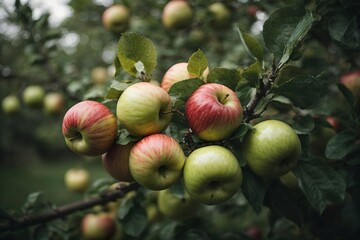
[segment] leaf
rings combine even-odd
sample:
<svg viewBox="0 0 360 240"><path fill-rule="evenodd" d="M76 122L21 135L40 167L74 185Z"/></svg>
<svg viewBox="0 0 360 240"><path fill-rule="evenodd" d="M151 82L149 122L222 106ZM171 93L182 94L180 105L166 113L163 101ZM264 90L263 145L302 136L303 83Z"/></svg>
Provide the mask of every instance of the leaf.
<svg viewBox="0 0 360 240"><path fill-rule="evenodd" d="M236 93L242 105L242 106L246 106L250 100L256 90L249 83L245 82L246 83L241 82L236 89Z"/></svg>
<svg viewBox="0 0 360 240"><path fill-rule="evenodd" d="M0 210L0 226L2 221L3 222L4 220L8 222L12 222L16 220L12 217L5 211L1 209Z"/></svg>
<svg viewBox="0 0 360 240"><path fill-rule="evenodd" d="M131 142L134 141L138 141L142 138L141 137L135 136L130 134L126 129L123 128L118 131L118 137L116 141L116 143L122 145L126 145Z"/></svg>
<svg viewBox="0 0 360 240"><path fill-rule="evenodd" d="M109 186L115 181L109 178L100 178L98 179L97 179L93 182L92 183L90 187L87 192L88 195L92 195L100 193L105 191L108 190Z"/></svg>
<svg viewBox="0 0 360 240"><path fill-rule="evenodd" d="M170 187L170 192L175 196L179 198L184 198L185 190L183 183L180 179L179 181L178 181Z"/></svg>
<svg viewBox="0 0 360 240"><path fill-rule="evenodd" d="M257 39L251 35L246 33L239 28L239 26L236 26L236 28L240 36L240 38L248 54L255 60L259 62L262 62L263 60L263 49L261 45Z"/></svg>
<svg viewBox="0 0 360 240"><path fill-rule="evenodd" d="M137 62L141 61L144 66L146 76L150 76L156 65L157 54L156 49L154 45L150 39L144 37L139 34L135 33L124 33L121 37L119 41L118 46L117 55L122 66L126 72L133 76L136 76L138 72L137 71L135 65Z"/></svg>
<svg viewBox="0 0 360 240"><path fill-rule="evenodd" d="M41 209L44 205L44 201L43 192L39 191L40 192L34 192L29 194L25 203L23 206L23 210L25 213L30 212L36 211Z"/></svg>
<svg viewBox="0 0 360 240"><path fill-rule="evenodd" d="M118 76L120 74L122 67L119 59L118 56L115 56L114 61L115 72L114 76Z"/></svg>
<svg viewBox="0 0 360 240"><path fill-rule="evenodd" d="M235 91L236 88L238 84L241 79L241 77L238 71L234 69L220 68L212 68L207 77L207 82L210 83L216 83L224 85Z"/></svg>
<svg viewBox="0 0 360 240"><path fill-rule="evenodd" d="M145 210L141 205L137 204L131 208L127 215L123 218L121 222L123 226L125 233L131 236L135 237L139 237L143 232L146 228L148 219L147 218L147 214Z"/></svg>
<svg viewBox="0 0 360 240"><path fill-rule="evenodd" d="M196 78L192 78L192 79L183 80L172 85L170 89L169 90L169 95L175 98L183 101L186 102L187 100L194 91L202 85L206 83L200 79Z"/></svg>
<svg viewBox="0 0 360 240"><path fill-rule="evenodd" d="M353 132L349 131L344 131L337 134L331 138L328 142L326 146L325 152L325 156L329 159L336 160L340 160L347 156L349 154L360 148L358 140L358 136Z"/></svg>
<svg viewBox="0 0 360 240"><path fill-rule="evenodd" d="M346 100L350 105L351 107L355 106L355 98L353 94L344 84L338 83L337 85L340 91Z"/></svg>
<svg viewBox="0 0 360 240"><path fill-rule="evenodd" d="M260 62L256 62L251 65L244 68L241 73L244 78L249 81L250 85L253 87L258 88L260 84L260 81L261 75L263 72Z"/></svg>
<svg viewBox="0 0 360 240"><path fill-rule="evenodd" d="M161 228L159 234L160 239L162 240L175 239L176 234L177 230L179 227L180 223L176 221L166 221L164 225Z"/></svg>
<svg viewBox="0 0 360 240"><path fill-rule="evenodd" d="M188 64L187 69L189 73L194 75L197 78L202 78L203 73L208 66L208 61L204 53L199 48L199 50L191 55L188 61Z"/></svg>
<svg viewBox="0 0 360 240"><path fill-rule="evenodd" d="M251 124L245 123L241 123L237 130L228 138L231 139L239 139L241 143L243 139L249 131L254 130L254 128Z"/></svg>
<svg viewBox="0 0 360 240"><path fill-rule="evenodd" d="M292 127L293 127L297 134L307 134L311 132L314 129L315 125L314 119L310 115L306 115L304 116L298 116L294 118L294 123Z"/></svg>
<svg viewBox="0 0 360 240"><path fill-rule="evenodd" d="M209 240L209 238L205 232L198 229L189 229L181 234L177 239L184 240Z"/></svg>
<svg viewBox="0 0 360 240"><path fill-rule="evenodd" d="M131 209L135 207L135 202L133 198L126 198L126 200L121 202L121 206L118 209L117 215L119 220L121 220L125 219L126 216L130 213Z"/></svg>

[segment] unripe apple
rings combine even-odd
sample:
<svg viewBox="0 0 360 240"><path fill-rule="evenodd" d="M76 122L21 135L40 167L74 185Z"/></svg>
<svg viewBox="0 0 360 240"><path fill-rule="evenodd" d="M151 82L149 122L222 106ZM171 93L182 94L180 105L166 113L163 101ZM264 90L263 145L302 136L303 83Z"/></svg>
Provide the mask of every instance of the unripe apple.
<svg viewBox="0 0 360 240"><path fill-rule="evenodd" d="M292 170L296 166L301 154L301 144L299 138L294 130L287 124L278 120L266 120L259 123L254 126L254 130L248 133L241 145L241 152L244 159L253 172L259 176L265 178L277 178Z"/></svg>
<svg viewBox="0 0 360 240"><path fill-rule="evenodd" d="M24 104L30 107L38 107L42 106L44 97L45 95L45 91L43 87L36 85L30 85L25 88L23 92L22 97Z"/></svg>
<svg viewBox="0 0 360 240"><path fill-rule="evenodd" d="M94 67L91 71L90 76L91 74L91 79L94 84L96 84L100 85L105 83L108 79L108 70L106 68L102 67Z"/></svg>
<svg viewBox="0 0 360 240"><path fill-rule="evenodd" d="M186 118L191 129L200 139L207 141L218 141L228 138L239 126L243 119L243 110L240 101L237 96L236 93L229 88L221 84L213 83L209 83L201 86L196 90L193 93L186 102L185 111Z"/></svg>
<svg viewBox="0 0 360 240"><path fill-rule="evenodd" d="M357 106L360 106L360 70L356 70L345 74L341 76L340 81L340 83L344 84L352 93L354 96L354 97L357 102Z"/></svg>
<svg viewBox="0 0 360 240"><path fill-rule="evenodd" d="M289 171L289 172L279 177L279 178L283 185L290 189L296 189L298 186L298 182L297 178L292 171Z"/></svg>
<svg viewBox="0 0 360 240"><path fill-rule="evenodd" d="M192 10L190 6L187 1L183 0L170 0L165 6L162 13L162 22L164 27L168 29L172 29L175 30L187 27L191 24L193 15Z"/></svg>
<svg viewBox="0 0 360 240"><path fill-rule="evenodd" d="M136 182L145 187L151 190L162 190L167 188L174 184L180 178L185 161L185 156L181 147L177 141L171 137L164 134L154 134L143 138L133 147L130 153L130 160L129 164L131 173Z"/></svg>
<svg viewBox="0 0 360 240"><path fill-rule="evenodd" d="M78 103L71 107L66 113L63 119L62 126L62 130L67 146L74 152L86 156L99 156L109 150L113 145L117 137L118 129L116 117L113 114L106 106L96 101L87 100Z"/></svg>
<svg viewBox="0 0 360 240"><path fill-rule="evenodd" d="M116 225L115 221L111 215L107 213L100 213L96 214L92 213L87 213L83 218L81 224L81 232L84 239L91 240L105 240L110 239L115 235L116 231Z"/></svg>
<svg viewBox="0 0 360 240"><path fill-rule="evenodd" d="M108 30L112 32L119 33L126 31L128 28L130 20L130 13L129 9L125 6L120 4L116 4L116 5L111 6L105 10L102 16L102 22L104 27Z"/></svg>
<svg viewBox="0 0 360 240"><path fill-rule="evenodd" d="M229 25L231 18L231 13L229 9L221 2L216 2L209 5L208 10L210 14L210 20L211 26L213 26L217 28L221 28Z"/></svg>
<svg viewBox="0 0 360 240"><path fill-rule="evenodd" d="M85 191L88 187L90 182L90 177L89 173L86 169L78 168L72 168L68 170L67 170L64 176L64 180L66 188L70 191L75 192L81 192Z"/></svg>
<svg viewBox="0 0 360 240"><path fill-rule="evenodd" d="M59 114L63 112L65 106L65 102L64 98L62 94L58 92L50 92L52 93L47 93L44 98L44 111L49 114L51 115L55 115Z"/></svg>
<svg viewBox="0 0 360 240"><path fill-rule="evenodd" d="M209 205L218 204L227 200L237 193L242 183L242 171L238 162L233 153L224 147L213 145L196 149L192 152L190 154L186 160L183 172L183 179L185 188L192 199L201 203Z"/></svg>
<svg viewBox="0 0 360 240"><path fill-rule="evenodd" d="M21 105L20 101L18 97L14 95L10 95L3 98L2 103L2 108L3 112L10 115L18 113L21 107Z"/></svg>
<svg viewBox="0 0 360 240"><path fill-rule="evenodd" d="M121 95L117 103L116 113L121 126L127 129L132 134L138 136L145 136L163 131L167 127L170 122L172 117L171 108L171 100L169 94L163 89L148 82L139 82L128 87Z"/></svg>

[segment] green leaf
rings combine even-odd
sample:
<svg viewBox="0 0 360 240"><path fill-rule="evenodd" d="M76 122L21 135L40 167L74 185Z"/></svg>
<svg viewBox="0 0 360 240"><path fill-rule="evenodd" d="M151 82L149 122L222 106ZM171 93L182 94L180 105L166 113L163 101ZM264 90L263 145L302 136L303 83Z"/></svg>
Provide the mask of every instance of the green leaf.
<svg viewBox="0 0 360 240"><path fill-rule="evenodd" d="M113 183L114 183L114 180L109 178L100 178L98 179L97 179L93 182L92 183L87 192L88 195L92 195L100 193L105 191L108 190L109 186Z"/></svg>
<svg viewBox="0 0 360 240"><path fill-rule="evenodd" d="M162 240L175 239L176 234L178 227L179 229L180 223L177 221L166 221L164 225L161 228L159 234L160 239Z"/></svg>
<svg viewBox="0 0 360 240"><path fill-rule="evenodd" d="M141 137L135 136L130 134L126 129L123 128L118 131L118 137L116 141L116 143L122 145L126 145L131 142L134 141L138 141L142 138Z"/></svg>
<svg viewBox="0 0 360 240"><path fill-rule="evenodd" d="M44 203L45 200L43 196L43 192L39 191L39 192L30 193L28 196L26 201L24 205L23 206L23 210L25 213L35 211L35 212L41 208L43 207Z"/></svg>
<svg viewBox="0 0 360 240"><path fill-rule="evenodd" d="M208 61L204 53L199 48L199 50L191 55L188 61L188 64L187 69L189 73L194 75L197 78L202 78L203 73L208 66Z"/></svg>
<svg viewBox="0 0 360 240"><path fill-rule="evenodd" d="M353 94L344 84L338 83L337 85L340 91L346 100L350 105L351 107L355 106L355 98Z"/></svg>
<svg viewBox="0 0 360 240"><path fill-rule="evenodd" d="M184 198L185 190L182 180L180 180L175 183L175 184L170 187L170 192L174 195L179 198Z"/></svg>
<svg viewBox="0 0 360 240"><path fill-rule="evenodd" d="M183 101L186 102L187 100L194 91L202 85L206 83L202 80L197 78L191 78L193 79L189 79L178 82L172 85L170 89L169 90L169 95L175 98Z"/></svg>
<svg viewBox="0 0 360 240"><path fill-rule="evenodd" d="M246 67L242 70L242 73L241 73L244 78L249 81L250 85L253 87L259 87L261 76L263 72L260 62L256 62Z"/></svg>
<svg viewBox="0 0 360 240"><path fill-rule="evenodd" d="M255 60L259 62L262 62L263 60L263 48L260 43L256 38L251 35L246 33L243 31L237 26L236 27L236 28L240 36L240 38L248 54Z"/></svg>
<svg viewBox="0 0 360 240"><path fill-rule="evenodd" d="M358 139L359 139L355 132L348 131L344 131L337 134L330 139L326 145L325 154L328 159L336 160L340 160L342 159L356 150L360 148L359 143Z"/></svg>
<svg viewBox="0 0 360 240"><path fill-rule="evenodd" d="M104 99L104 97L106 94L106 90L101 86L96 85L88 89L84 94L83 99L86 100L90 99L95 100L100 99L98 100Z"/></svg>
<svg viewBox="0 0 360 240"><path fill-rule="evenodd" d="M146 228L147 224L147 215L146 211L141 205L137 204L130 209L130 210L121 221L124 230L126 234L127 234L134 237L139 237L143 232Z"/></svg>
<svg viewBox="0 0 360 240"><path fill-rule="evenodd" d="M134 84L133 82L123 83L124 82L113 81L105 97L105 99L117 100L126 89L128 87L133 84Z"/></svg>
<svg viewBox="0 0 360 240"><path fill-rule="evenodd" d="M212 68L207 77L207 82L210 83L216 83L224 85L235 91L236 88L238 84L241 79L240 73L236 70L235 69L219 68Z"/></svg>
<svg viewBox="0 0 360 240"><path fill-rule="evenodd" d="M311 132L314 129L315 125L314 119L310 115L306 115L304 116L298 116L294 118L294 123L292 127L293 127L297 134L307 134Z"/></svg>
<svg viewBox="0 0 360 240"><path fill-rule="evenodd" d="M115 72L114 76L118 76L120 74L122 67L118 56L115 56L114 61Z"/></svg>
<svg viewBox="0 0 360 240"><path fill-rule="evenodd" d="M198 229L189 229L178 236L177 239L182 240L209 240L209 238L205 232Z"/></svg>
<svg viewBox="0 0 360 240"><path fill-rule="evenodd" d="M138 73L136 69L135 64L140 61L144 66L146 76L150 76L152 72L156 66L157 54L156 49L154 45L150 39L144 37L139 34L135 33L124 33L121 37L119 41L118 46L117 55L122 66L126 72L133 76L137 76Z"/></svg>
<svg viewBox="0 0 360 240"><path fill-rule="evenodd" d="M254 128L251 124L245 123L241 123L237 130L228 138L231 139L239 139L241 143L242 142L244 137L245 137L248 132L254 130Z"/></svg>
<svg viewBox="0 0 360 240"><path fill-rule="evenodd" d="M246 106L250 100L253 95L254 91L255 93L255 88L252 87L250 83L245 82L241 82L237 87L236 89L236 93L242 105L242 106Z"/></svg>
<svg viewBox="0 0 360 240"><path fill-rule="evenodd" d="M242 167L246 165L246 162L241 153L240 150L239 146L241 145L240 139L236 138L231 138L233 139L226 139L228 140L224 143L224 147L225 147L231 151L234 155L238 161L240 165Z"/></svg>

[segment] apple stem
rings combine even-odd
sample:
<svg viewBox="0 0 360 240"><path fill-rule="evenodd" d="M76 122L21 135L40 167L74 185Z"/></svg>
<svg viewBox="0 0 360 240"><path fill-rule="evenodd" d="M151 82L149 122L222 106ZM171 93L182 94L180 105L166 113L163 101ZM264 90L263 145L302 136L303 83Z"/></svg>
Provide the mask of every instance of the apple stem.
<svg viewBox="0 0 360 240"><path fill-rule="evenodd" d="M173 109L173 110L165 112L161 112L161 114L171 114L175 113L181 116L185 116L183 115L185 114L180 111L176 109Z"/></svg>
<svg viewBox="0 0 360 240"><path fill-rule="evenodd" d="M231 95L227 94L226 95L223 100L219 101L223 104L224 104L224 101Z"/></svg>

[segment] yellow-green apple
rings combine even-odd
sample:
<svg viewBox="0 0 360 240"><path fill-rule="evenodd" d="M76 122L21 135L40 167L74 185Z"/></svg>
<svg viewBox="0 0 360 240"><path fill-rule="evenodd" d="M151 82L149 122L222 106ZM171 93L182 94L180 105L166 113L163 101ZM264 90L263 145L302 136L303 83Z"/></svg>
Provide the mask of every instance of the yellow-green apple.
<svg viewBox="0 0 360 240"><path fill-rule="evenodd" d="M277 120L266 120L254 125L254 130L249 132L245 137L245 138L241 145L241 152L244 159L255 174L266 179L273 178L277 178L292 170L296 166L301 154L301 144L299 138L294 130L285 122Z"/></svg>
<svg viewBox="0 0 360 240"><path fill-rule="evenodd" d="M86 156L99 156L109 150L113 145L117 137L118 131L117 120L113 113L103 104L95 101L85 100L74 105L65 113L62 124L62 130L67 146L74 152Z"/></svg>
<svg viewBox="0 0 360 240"><path fill-rule="evenodd" d="M193 132L201 139L207 141L218 141L228 138L239 126L243 119L243 110L240 101L237 96L236 93L229 88L221 84L213 83L209 83L201 86L196 90L193 93L186 102L185 111L186 118L189 125Z"/></svg>
<svg viewBox="0 0 360 240"><path fill-rule="evenodd" d="M297 178L293 172L291 171L289 171L289 172L279 177L279 178L283 185L290 189L294 189L298 187L298 182Z"/></svg>
<svg viewBox="0 0 360 240"><path fill-rule="evenodd" d="M130 142L126 145L114 144L108 151L102 155L102 162L103 166L110 176L119 181L129 182L133 181L133 178L130 171L129 166L129 158L130 152L132 148L135 144L137 142Z"/></svg>
<svg viewBox="0 0 360 240"><path fill-rule="evenodd" d="M210 14L210 20L211 26L218 28L224 27L229 25L231 18L231 13L224 3L220 2L215 2L208 6L208 10Z"/></svg>
<svg viewBox="0 0 360 240"><path fill-rule="evenodd" d="M18 113L21 107L21 105L20 101L18 97L14 95L7 95L9 96L4 97L2 101L2 109L4 113L12 115L10 114L13 114Z"/></svg>
<svg viewBox="0 0 360 240"><path fill-rule="evenodd" d="M126 31L128 28L130 20L130 13L129 9L125 6L120 4L116 4L109 7L103 12L102 19L103 26L108 30L115 33L120 33Z"/></svg>
<svg viewBox="0 0 360 240"><path fill-rule="evenodd" d="M22 94L22 97L24 104L30 107L37 107L42 106L44 97L45 95L45 91L43 87L38 85L28 85L24 90Z"/></svg>
<svg viewBox="0 0 360 240"><path fill-rule="evenodd" d="M340 81L340 83L344 84L352 93L353 94L358 106L360 106L360 70L356 70L345 74L341 76Z"/></svg>
<svg viewBox="0 0 360 240"><path fill-rule="evenodd" d="M56 115L62 113L65 107L65 102L64 97L61 93L57 92L49 92L51 93L47 93L44 98L44 106L43 104L44 110L45 112L51 115Z"/></svg>
<svg viewBox="0 0 360 240"><path fill-rule="evenodd" d="M136 182L145 187L151 190L163 190L173 185L181 177L184 164L186 158L182 149L178 142L173 138L164 134L152 134L141 139L131 150L129 164L131 173Z"/></svg>
<svg viewBox="0 0 360 240"><path fill-rule="evenodd" d="M147 216L147 217L149 224L151 224L157 221L162 217L158 207L156 203L150 203L146 205L145 208Z"/></svg>
<svg viewBox="0 0 360 240"><path fill-rule="evenodd" d="M231 151L224 147L215 145L208 146L199 148L190 153L190 154L186 160L183 172L183 179L185 188L192 199L201 203L209 205L218 204L227 200L237 193L241 185L243 176L242 175L242 171L237 159Z"/></svg>
<svg viewBox="0 0 360 240"><path fill-rule="evenodd" d="M191 24L193 14L192 9L188 2L185 0L171 0L164 6L161 17L162 19L163 26L168 29L172 29L175 30L187 27Z"/></svg>
<svg viewBox="0 0 360 240"><path fill-rule="evenodd" d="M81 168L71 168L66 171L64 176L64 180L66 188L70 191L75 192L81 192L85 191L88 187L90 182L90 176L89 172L85 169Z"/></svg>
<svg viewBox="0 0 360 240"><path fill-rule="evenodd" d="M197 77L193 74L189 73L187 69L189 63L185 62L181 62L173 65L166 71L161 82L160 86L168 92L172 85L177 82L184 80L185 80ZM209 72L209 68L206 68L202 76L202 80L206 81L207 76Z"/></svg>
<svg viewBox="0 0 360 240"><path fill-rule="evenodd" d="M175 220L184 220L189 219L195 216L200 207L199 203L191 199L189 195L186 191L182 197L176 195L171 192L170 188L168 188L159 192L157 203L158 208L161 214L166 217Z"/></svg>
<svg viewBox="0 0 360 240"><path fill-rule="evenodd" d="M108 79L108 70L104 67L100 67L94 67L91 71L90 76L91 74L91 80L94 84L98 84L100 85L105 83Z"/></svg>
<svg viewBox="0 0 360 240"><path fill-rule="evenodd" d="M89 213L85 215L82 219L81 224L81 233L83 238L89 240L103 240L112 239L116 232L116 223L114 218L110 214L103 212L101 213Z"/></svg>
<svg viewBox="0 0 360 240"><path fill-rule="evenodd" d="M117 103L116 112L120 125L127 129L132 134L138 136L145 136L163 131L167 127L170 122L172 117L171 108L171 100L169 94L162 88L148 82L139 82L128 87L121 95Z"/></svg>

